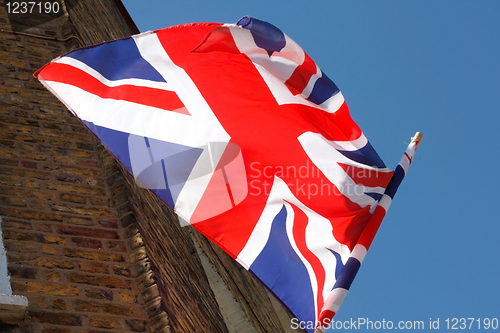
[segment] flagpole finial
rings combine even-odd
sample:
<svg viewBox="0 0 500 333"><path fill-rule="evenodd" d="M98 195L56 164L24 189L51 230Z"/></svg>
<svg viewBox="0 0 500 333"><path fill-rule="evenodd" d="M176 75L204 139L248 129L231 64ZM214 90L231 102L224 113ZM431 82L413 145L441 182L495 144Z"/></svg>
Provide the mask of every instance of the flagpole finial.
<svg viewBox="0 0 500 333"><path fill-rule="evenodd" d="M412 138L412 142L420 142L422 140L423 136L424 135L420 132L416 132L414 136Z"/></svg>

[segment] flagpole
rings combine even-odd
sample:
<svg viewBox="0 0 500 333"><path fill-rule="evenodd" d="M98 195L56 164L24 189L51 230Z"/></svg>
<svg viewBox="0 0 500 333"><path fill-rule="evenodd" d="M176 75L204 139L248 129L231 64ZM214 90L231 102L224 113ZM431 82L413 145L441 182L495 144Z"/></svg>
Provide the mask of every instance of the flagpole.
<svg viewBox="0 0 500 333"><path fill-rule="evenodd" d="M329 323L339 308L345 297L374 238L391 204L397 190L403 180L423 137L422 133L416 132L401 159L384 193L366 226L360 236L353 250L333 288L327 299L319 317L320 323L325 323L325 319ZM317 327L314 333L323 333L325 328Z"/></svg>
<svg viewBox="0 0 500 333"><path fill-rule="evenodd" d="M391 204L395 194L403 180L423 137L422 133L416 132L407 148L394 172L394 174L385 191L371 218L362 233L357 243L365 246L366 250L368 250L375 236L377 231Z"/></svg>

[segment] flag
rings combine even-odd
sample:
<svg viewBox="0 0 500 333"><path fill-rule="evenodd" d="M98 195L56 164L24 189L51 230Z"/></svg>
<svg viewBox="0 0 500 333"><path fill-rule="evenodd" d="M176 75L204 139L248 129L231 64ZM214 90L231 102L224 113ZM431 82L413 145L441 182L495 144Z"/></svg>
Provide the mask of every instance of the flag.
<svg viewBox="0 0 500 333"><path fill-rule="evenodd" d="M338 309L369 246L360 244L360 237L375 234L369 223L393 176L351 117L341 91L296 43L275 26L254 18L244 17L236 24L198 23L176 26L75 50L54 60L35 73L36 77L72 111L135 178L140 185L149 188L181 217L219 246L259 279L294 315L306 331L311 332L318 326L323 329Z"/></svg>

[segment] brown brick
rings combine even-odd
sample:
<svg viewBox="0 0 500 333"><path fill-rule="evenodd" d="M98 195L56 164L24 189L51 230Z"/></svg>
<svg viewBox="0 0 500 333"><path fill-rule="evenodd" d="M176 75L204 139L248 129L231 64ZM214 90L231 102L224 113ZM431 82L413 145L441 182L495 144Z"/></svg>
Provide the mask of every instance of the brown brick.
<svg viewBox="0 0 500 333"><path fill-rule="evenodd" d="M20 266L10 265L8 269L11 276L11 278L32 279L36 279L37 277L37 269L36 269L32 267L24 267Z"/></svg>
<svg viewBox="0 0 500 333"><path fill-rule="evenodd" d="M56 171L67 174L84 175L99 175L99 169L90 168L86 168L73 166L68 166L60 164L55 164L43 163L42 165L42 169L52 171Z"/></svg>
<svg viewBox="0 0 500 333"><path fill-rule="evenodd" d="M51 255L57 255L58 253L58 249L55 247L47 245L42 245L41 249L43 253Z"/></svg>
<svg viewBox="0 0 500 333"><path fill-rule="evenodd" d="M142 236L138 233L128 239L127 238L127 243L130 249L136 249L140 248L144 246L144 242ZM144 256L141 256L139 255L137 258L139 259Z"/></svg>
<svg viewBox="0 0 500 333"><path fill-rule="evenodd" d="M107 253L102 251L94 251L78 249L70 248L64 248L64 255L69 257L76 258L81 258L91 260L103 261L107 261L124 262L125 260L124 256L120 254L111 253Z"/></svg>
<svg viewBox="0 0 500 333"><path fill-rule="evenodd" d="M134 214L128 214L123 217L119 220L125 229L125 237L128 238L134 237L138 234L140 233L139 230L138 225L135 223L137 222L136 218ZM126 222L124 221L129 220Z"/></svg>
<svg viewBox="0 0 500 333"><path fill-rule="evenodd" d="M42 333L72 333L75 331L71 328L58 327L54 326L55 327L44 327Z"/></svg>
<svg viewBox="0 0 500 333"><path fill-rule="evenodd" d="M129 267L127 266L118 265L114 265L113 267L113 271L115 275L123 276L127 277L131 277L132 275L132 274Z"/></svg>
<svg viewBox="0 0 500 333"><path fill-rule="evenodd" d="M84 184L84 181L82 177L81 176L69 175L60 174L56 174L55 176L56 180L61 182L68 183L80 184Z"/></svg>
<svg viewBox="0 0 500 333"><path fill-rule="evenodd" d="M127 202L128 201L128 197L125 191L120 191L122 192L117 195L113 196L112 201L112 206L114 207L118 207Z"/></svg>
<svg viewBox="0 0 500 333"><path fill-rule="evenodd" d="M64 223L77 225L86 226L91 226L95 225L95 223L92 218L80 217L64 217Z"/></svg>
<svg viewBox="0 0 500 333"><path fill-rule="evenodd" d="M38 189L40 188L40 184L39 182L28 179L27 181L26 179L26 187L30 188L34 188Z"/></svg>
<svg viewBox="0 0 500 333"><path fill-rule="evenodd" d="M35 152L28 151L16 150L1 148L0 146L0 156L18 159L29 159L39 161L43 161L47 159L47 155Z"/></svg>
<svg viewBox="0 0 500 333"><path fill-rule="evenodd" d="M30 222L25 222L9 220L6 219L2 221L2 228L10 228L28 230L32 230L32 223Z"/></svg>
<svg viewBox="0 0 500 333"><path fill-rule="evenodd" d="M134 293L126 292L120 292L119 294L119 298L120 302L130 304L137 303L137 298L135 294Z"/></svg>
<svg viewBox="0 0 500 333"><path fill-rule="evenodd" d="M19 161L17 159L5 158L1 157L3 158L0 158L0 165L11 166L15 167L19 165ZM5 140L1 140L0 143L0 145L5 145ZM12 141L12 145L14 148L14 144Z"/></svg>
<svg viewBox="0 0 500 333"><path fill-rule="evenodd" d="M85 166L95 168L99 168L99 164L96 161L87 159L84 159L79 161L80 164Z"/></svg>
<svg viewBox="0 0 500 333"><path fill-rule="evenodd" d="M119 316L128 316L138 318L145 316L142 308L130 306L131 305L117 305L110 302L102 301L81 300L77 299L79 300L75 300L75 310L82 312L89 312L103 314L111 314Z"/></svg>
<svg viewBox="0 0 500 333"><path fill-rule="evenodd" d="M108 199L104 197L97 197L94 196L90 197L90 203L93 205L100 206L109 207L109 199Z"/></svg>
<svg viewBox="0 0 500 333"><path fill-rule="evenodd" d="M113 200L118 197L126 191L126 190L125 186L123 182L119 182L111 186L111 195L113 198ZM121 200L117 199L115 206L117 206L127 201L128 201L128 196L126 200Z"/></svg>
<svg viewBox="0 0 500 333"><path fill-rule="evenodd" d="M27 243L23 241L19 242L11 241L5 238L4 243L5 247L8 252L33 253L38 252L39 250L39 246L35 244L33 244Z"/></svg>
<svg viewBox="0 0 500 333"><path fill-rule="evenodd" d="M113 293L111 290L103 289L86 289L85 292L85 296L96 299L101 299L105 300L112 301L114 297Z"/></svg>
<svg viewBox="0 0 500 333"><path fill-rule="evenodd" d="M97 273L108 274L109 272L109 268L106 264L98 262L83 261L79 263L80 269L81 270L85 272L93 273Z"/></svg>
<svg viewBox="0 0 500 333"><path fill-rule="evenodd" d="M0 185L13 186L14 186L18 187L23 185L23 183L22 179L15 177L9 176L5 176L0 174L0 180ZM0 173L1 173L2 170L0 168Z"/></svg>
<svg viewBox="0 0 500 333"><path fill-rule="evenodd" d="M12 126L12 125L1 122L0 123L0 130L4 132L12 132L14 130L14 126Z"/></svg>
<svg viewBox="0 0 500 333"><path fill-rule="evenodd" d="M88 133L88 129L82 124L78 122L76 125L71 125L70 128L71 131L81 133Z"/></svg>
<svg viewBox="0 0 500 333"><path fill-rule="evenodd" d="M29 258L25 255L12 253L9 256L9 262L13 264L23 265L27 265L39 267L43 267L53 269L53 268L64 269L73 269L74 267L73 263L69 260L63 259L58 259L50 257L45 256L33 257L31 254Z"/></svg>
<svg viewBox="0 0 500 333"><path fill-rule="evenodd" d="M145 309L147 313L149 318L150 318L154 317L158 315L163 311L162 308L161 303L162 305L162 301L161 297L158 297L154 299L145 304Z"/></svg>
<svg viewBox="0 0 500 333"><path fill-rule="evenodd" d="M26 100L26 101L33 105L33 104L37 106L39 105L43 105L48 106L46 105L56 106L60 106L60 105L59 101L56 101L52 99L36 97L31 97ZM54 134L56 133L51 133L55 136L58 136Z"/></svg>
<svg viewBox="0 0 500 333"><path fill-rule="evenodd" d="M146 273L151 269L151 265L149 260L148 258L144 258L142 259L134 262L134 267L138 275L142 275Z"/></svg>
<svg viewBox="0 0 500 333"><path fill-rule="evenodd" d="M36 191L31 190L33 189L14 188L10 188L6 187L1 189L0 188L0 193L4 195L14 196L18 197L27 198L42 198L46 200L54 200L56 197L55 193L54 193L50 191L42 191L40 190Z"/></svg>
<svg viewBox="0 0 500 333"><path fill-rule="evenodd" d="M61 200L75 203L85 203L87 200L87 198L82 196L71 194L66 193L62 193L60 196L60 198Z"/></svg>
<svg viewBox="0 0 500 333"><path fill-rule="evenodd" d="M59 107L46 107L42 105L37 108L36 112L31 114L32 118L46 121L49 123L57 122L56 123L64 122L67 123L81 123L77 118L72 116L68 117L69 112L65 106L59 105ZM46 89L42 85L42 90ZM44 122L39 123L43 124Z"/></svg>
<svg viewBox="0 0 500 333"><path fill-rule="evenodd" d="M56 227L60 234L80 236L84 236L97 238L110 239L118 239L120 238L117 232L102 229L88 228L83 227L71 226L60 225Z"/></svg>
<svg viewBox="0 0 500 333"><path fill-rule="evenodd" d="M142 290L142 297L145 303L155 298L160 296L159 293L158 286L155 284L151 286L144 290Z"/></svg>
<svg viewBox="0 0 500 333"><path fill-rule="evenodd" d="M100 328L113 329L121 329L122 325L119 323L118 319L112 317L106 316L100 316L93 315L89 316L91 326Z"/></svg>
<svg viewBox="0 0 500 333"><path fill-rule="evenodd" d="M43 223L38 223L36 227L38 231L45 232L52 232L52 226L51 224Z"/></svg>
<svg viewBox="0 0 500 333"><path fill-rule="evenodd" d="M151 319L149 323L150 328L151 332L159 332L164 328L169 325L169 320L166 313L163 313Z"/></svg>
<svg viewBox="0 0 500 333"><path fill-rule="evenodd" d="M12 135L12 139L17 141L19 146L21 144L18 142L37 143L43 143L45 139L34 135L12 134Z"/></svg>
<svg viewBox="0 0 500 333"><path fill-rule="evenodd" d="M80 162L79 159L73 157L61 155L55 155L57 156L53 156L52 160L56 163L73 164L77 165L81 163Z"/></svg>
<svg viewBox="0 0 500 333"><path fill-rule="evenodd" d="M29 311L28 316L33 320L38 322L54 324L58 325L77 326L81 326L82 322L79 316L65 313L57 312L35 311Z"/></svg>
<svg viewBox="0 0 500 333"><path fill-rule="evenodd" d="M39 112L40 113L36 114L38 117L42 115L48 115L52 116L57 115L63 115L67 113L68 112L66 108L61 107L61 105L57 105L56 107L50 107L46 105L42 105L37 108ZM64 119L69 121L72 118L63 117L65 118L61 118L59 119ZM47 119L55 119L51 117ZM31 116L35 116L35 113L34 115Z"/></svg>
<svg viewBox="0 0 500 333"><path fill-rule="evenodd" d="M19 88L15 87L10 87L0 86L0 93L15 94L19 95L28 96L32 94L29 92L27 92ZM0 62L1 64L1 60Z"/></svg>
<svg viewBox="0 0 500 333"><path fill-rule="evenodd" d="M79 237L74 237L72 238L71 238L73 243L78 246L81 247L96 249L101 249L102 247L102 241L96 239Z"/></svg>
<svg viewBox="0 0 500 333"><path fill-rule="evenodd" d="M23 67L27 64L25 62L16 60L12 60L2 59L0 57L0 64L1 64L18 67Z"/></svg>
<svg viewBox="0 0 500 333"><path fill-rule="evenodd" d="M85 206L77 206L66 204L52 204L50 208L54 211L71 213L78 214L96 216L112 217L114 215L107 209L97 208Z"/></svg>
<svg viewBox="0 0 500 333"><path fill-rule="evenodd" d="M50 57L51 53L41 49L40 50L33 51L35 50L30 50L27 52L25 52L29 55L32 55L36 57L37 58L43 58ZM43 89L42 85L38 83L36 84L27 84L26 86L31 88L34 89ZM57 34L53 31L45 31L45 35L50 35L54 36Z"/></svg>
<svg viewBox="0 0 500 333"><path fill-rule="evenodd" d="M151 270L139 276L137 279L138 288L141 290L145 289L156 283L154 279L154 276Z"/></svg>
<svg viewBox="0 0 500 333"><path fill-rule="evenodd" d="M22 125L39 127L39 125L38 121L28 119L19 117L0 116L0 122L10 124L15 124Z"/></svg>
<svg viewBox="0 0 500 333"><path fill-rule="evenodd" d="M49 309L49 302L48 300L54 296L50 295L45 295L41 294L41 295L34 294L30 294L26 296L29 298L28 303L29 301L29 306L33 309Z"/></svg>
<svg viewBox="0 0 500 333"><path fill-rule="evenodd" d="M23 150L27 151L34 152L38 151L37 146L33 144L30 143L18 142L17 141L16 146L18 150Z"/></svg>
<svg viewBox="0 0 500 333"><path fill-rule="evenodd" d="M94 187L99 186L99 187L103 187L105 186L105 182L102 179L93 177L88 177L84 179L84 183L90 186ZM104 193L106 192L101 192Z"/></svg>
<svg viewBox="0 0 500 333"><path fill-rule="evenodd" d="M42 122L41 124L40 122L41 127L49 129L59 130L62 131L67 130L67 125L63 123L46 122ZM55 159L54 162L57 162Z"/></svg>
<svg viewBox="0 0 500 333"><path fill-rule="evenodd" d="M54 137L70 139L81 141L86 141L89 137L85 134L81 134L56 130L48 129L42 129L42 128L37 132L42 136ZM46 100L42 100L38 98L31 98L30 100L34 102L42 102L39 104L44 104L48 102Z"/></svg>
<svg viewBox="0 0 500 333"><path fill-rule="evenodd" d="M93 156L93 154L87 151L84 151L77 149L73 150L71 150L69 151L69 155L80 158L92 158Z"/></svg>
<svg viewBox="0 0 500 333"><path fill-rule="evenodd" d="M73 145L73 141L68 140L64 139L55 138L49 140L49 144L53 146L71 147Z"/></svg>
<svg viewBox="0 0 500 333"><path fill-rule="evenodd" d="M16 176L28 178L33 178L43 180L49 180L52 176L50 172L39 170L34 170L23 168L22 168L0 167L0 174Z"/></svg>
<svg viewBox="0 0 500 333"><path fill-rule="evenodd" d="M28 202L28 208L31 209L44 210L46 207L46 201L41 199L32 199L26 202Z"/></svg>
<svg viewBox="0 0 500 333"><path fill-rule="evenodd" d="M37 241L41 243L50 244L55 244L62 245L66 244L66 238L55 235L49 234L48 235L38 234L37 237Z"/></svg>
<svg viewBox="0 0 500 333"><path fill-rule="evenodd" d="M24 219L42 220L45 221L49 220L56 221L62 221L62 215L57 213L51 213L31 210L27 210L8 207L2 207L2 216L9 216Z"/></svg>
<svg viewBox="0 0 500 333"><path fill-rule="evenodd" d="M1 148L0 151L1 156L5 157L3 158L15 159L16 157L16 155L10 150L16 147L15 146L15 142L13 140L9 140L1 139L0 142L0 147L11 148L11 149L6 149ZM8 165L9 165L9 163L3 163L1 164ZM4 137L6 136L4 135L3 135Z"/></svg>
<svg viewBox="0 0 500 333"><path fill-rule="evenodd" d="M74 296L78 295L78 288L74 286L59 284L61 283L45 283L33 281L22 281L12 280L11 284L13 291L18 292L23 292L39 294L47 294L59 296Z"/></svg>
<svg viewBox="0 0 500 333"><path fill-rule="evenodd" d="M29 75L25 73L18 73L14 72L16 73L9 73L4 76L7 78L14 78L18 80L25 81L29 81L27 80L31 79L31 75ZM7 48L8 51L14 53L19 52L19 49L13 48Z"/></svg>
<svg viewBox="0 0 500 333"><path fill-rule="evenodd" d="M131 331L136 332L145 332L146 330L146 323L144 320L132 319L126 319L125 322L126 325Z"/></svg>
<svg viewBox="0 0 500 333"><path fill-rule="evenodd" d="M40 152L48 153L54 155L70 156L82 158L90 158L94 155L92 153L87 151L83 151L78 149L69 148L66 146L61 147L53 146L38 145L38 148Z"/></svg>
<svg viewBox="0 0 500 333"><path fill-rule="evenodd" d="M124 241L108 241L110 242L106 242L107 248L112 251L119 252L123 252L121 253L127 252L127 250L126 245Z"/></svg>
<svg viewBox="0 0 500 333"><path fill-rule="evenodd" d="M67 274L67 280L72 283L84 284L110 288L131 289L131 281L120 278L110 276L96 275L86 275L74 272Z"/></svg>
<svg viewBox="0 0 500 333"><path fill-rule="evenodd" d="M95 147L94 144L85 142L76 142L76 147L79 149L84 150L93 151Z"/></svg>
<svg viewBox="0 0 500 333"><path fill-rule="evenodd" d="M60 298L56 298L51 300L51 307L54 309L63 310L67 310L69 309L68 305L67 305L65 300Z"/></svg>
<svg viewBox="0 0 500 333"><path fill-rule="evenodd" d="M15 133L30 134L34 134L36 133L36 129L32 127L22 126L18 126L17 125Z"/></svg>
<svg viewBox="0 0 500 333"><path fill-rule="evenodd" d="M133 211L132 205L129 203L127 203L118 207L116 207L116 210L119 216L125 215L126 214L132 211Z"/></svg>
<svg viewBox="0 0 500 333"><path fill-rule="evenodd" d="M4 238L7 239L23 241L35 241L36 239L36 235L32 233L28 232L15 231L6 229L8 230L4 230L3 235ZM5 208L7 207L2 207L3 209L1 210L5 211L6 209Z"/></svg>
<svg viewBox="0 0 500 333"><path fill-rule="evenodd" d="M118 221L114 220L103 220L101 219L97 222L102 226L108 228L117 229L118 227Z"/></svg>
<svg viewBox="0 0 500 333"><path fill-rule="evenodd" d="M52 190L57 190L55 191L74 193L94 195L104 195L105 193L104 189L100 188L82 186L66 184L58 183L47 183L46 185L47 189ZM1 169L0 167L0 171L1 173Z"/></svg>
<svg viewBox="0 0 500 333"><path fill-rule="evenodd" d="M116 184L121 184L123 181L123 177L122 173L118 170L116 170L113 175L109 176L107 180L108 185L112 186Z"/></svg>
<svg viewBox="0 0 500 333"><path fill-rule="evenodd" d="M52 271L45 273L45 280L49 282L61 282L62 280L61 273L58 271Z"/></svg>
<svg viewBox="0 0 500 333"><path fill-rule="evenodd" d="M37 169L38 166L36 162L30 161L21 161L21 163L22 167L34 169Z"/></svg>

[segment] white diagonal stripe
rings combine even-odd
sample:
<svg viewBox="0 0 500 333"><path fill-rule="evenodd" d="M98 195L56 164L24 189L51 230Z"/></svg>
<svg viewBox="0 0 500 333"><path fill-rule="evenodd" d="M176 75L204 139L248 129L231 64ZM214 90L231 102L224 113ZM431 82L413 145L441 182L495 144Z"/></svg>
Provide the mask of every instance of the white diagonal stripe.
<svg viewBox="0 0 500 333"><path fill-rule="evenodd" d="M85 72L98 80L105 85L109 87L116 87L124 85L132 85L140 87L147 87L160 89L167 90L172 90L172 89L167 82L160 82L143 79L134 78L126 79L113 80L109 80L97 71L91 67L77 59L68 56L60 58L54 62L56 63L69 65L79 69Z"/></svg>

